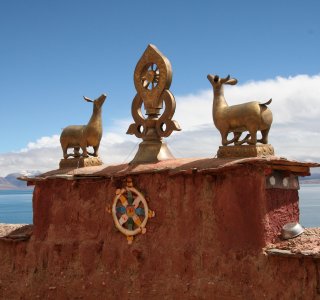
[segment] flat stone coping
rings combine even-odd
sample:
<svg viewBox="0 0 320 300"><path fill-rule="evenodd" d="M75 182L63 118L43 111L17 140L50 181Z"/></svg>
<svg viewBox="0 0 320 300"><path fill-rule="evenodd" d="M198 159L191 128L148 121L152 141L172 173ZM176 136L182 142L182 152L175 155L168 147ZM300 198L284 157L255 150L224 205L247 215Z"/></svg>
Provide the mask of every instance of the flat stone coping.
<svg viewBox="0 0 320 300"><path fill-rule="evenodd" d="M103 178L120 177L130 175L145 173L169 172L169 175L181 174L182 173L189 174L197 172L212 173L219 173L228 169L234 169L244 165L258 165L277 170L286 170L301 176L306 176L310 175L309 171L310 167L320 167L320 163L306 162L301 162L287 159L282 157L269 156L267 157L260 157L236 159L237 158L184 158L161 161L156 163L131 165L130 164L110 165L93 166L89 167L77 168L59 169L50 171L34 177L20 177L19 179L27 181L31 184L36 181L54 178L72 179L85 177L98 178L105 177Z"/></svg>
<svg viewBox="0 0 320 300"><path fill-rule="evenodd" d="M309 257L315 259L320 259L320 228L306 228L304 232L300 235L294 238L287 240L279 240L275 243L269 245L264 249L267 254L271 256L277 256L297 258L302 257Z"/></svg>
<svg viewBox="0 0 320 300"><path fill-rule="evenodd" d="M29 224L14 224L0 223L0 240L5 241L23 241L27 240L31 237L32 233L33 225Z"/></svg>

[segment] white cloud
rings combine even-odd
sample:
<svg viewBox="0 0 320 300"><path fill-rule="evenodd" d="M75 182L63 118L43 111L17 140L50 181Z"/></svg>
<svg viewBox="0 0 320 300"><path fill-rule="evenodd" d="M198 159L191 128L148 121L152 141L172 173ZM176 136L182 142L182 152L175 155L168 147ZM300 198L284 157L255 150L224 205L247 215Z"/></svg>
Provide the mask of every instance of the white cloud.
<svg viewBox="0 0 320 300"><path fill-rule="evenodd" d="M280 77L263 81L250 82L233 86L226 86L225 91L225 97L229 105L239 104L244 102L256 100L264 102L272 98L273 100L269 107L273 113L273 124L269 136L269 141L275 148L276 155L283 156L292 159L315 161L320 161L320 75L313 76L303 75L286 78ZM178 120L184 130L184 134L172 136L172 145L177 148L180 153L186 153L190 156L203 154L203 156L214 156L220 143L220 134L214 126L212 119L212 109L213 91L209 90L195 94L176 97L177 103L177 112L174 119Z"/></svg>
<svg viewBox="0 0 320 300"><path fill-rule="evenodd" d="M62 157L62 152L59 140L59 136L54 135L50 137L43 137L34 142L28 143L27 147L20 150L21 151L0 154L0 176L5 176L10 173L39 170L41 173L49 170L58 169L60 160ZM125 135L121 135L116 133L105 133L102 139L99 151L104 163L111 164L127 162L131 160L135 152L131 150L138 147L138 140L134 141Z"/></svg>
<svg viewBox="0 0 320 300"><path fill-rule="evenodd" d="M267 101L271 98L273 99L270 107L273 112L274 118L274 123L300 122L310 118L315 119L320 117L320 75L313 76L303 75L287 78L279 77L273 79L262 81L254 81L234 86L225 86L225 97L229 105L233 105L256 100L263 102ZM177 105L177 110L175 116L184 130L191 130L200 125L212 123L212 106L213 92L208 81L208 90L199 92L200 93L176 97Z"/></svg>
<svg viewBox="0 0 320 300"><path fill-rule="evenodd" d="M55 148L59 143L59 135L54 135L50 137L42 137L35 142L29 142L26 148L21 149L19 152L22 153L30 151L30 150L48 148Z"/></svg>
<svg viewBox="0 0 320 300"><path fill-rule="evenodd" d="M263 102L273 98L270 108L273 112L274 120L269 136L270 143L274 146L276 155L283 156L291 159L315 161L320 161L320 75L314 76L301 75L287 78L280 77L263 81L255 81L226 87L225 96L229 105L255 100ZM176 157L214 157L220 143L220 134L214 126L212 119L212 102L213 94L208 81L208 89L199 93L176 97L177 107L174 119L178 121L184 131L174 133L167 140L169 146ZM43 137L34 142L30 142L26 147L18 152L0 154L0 177L9 173L27 169L44 171L58 168L59 162L62 156L58 134L50 137ZM117 120L103 136L100 148L100 155L105 164L123 163L130 161L136 152L140 140L125 134L127 128L133 120Z"/></svg>

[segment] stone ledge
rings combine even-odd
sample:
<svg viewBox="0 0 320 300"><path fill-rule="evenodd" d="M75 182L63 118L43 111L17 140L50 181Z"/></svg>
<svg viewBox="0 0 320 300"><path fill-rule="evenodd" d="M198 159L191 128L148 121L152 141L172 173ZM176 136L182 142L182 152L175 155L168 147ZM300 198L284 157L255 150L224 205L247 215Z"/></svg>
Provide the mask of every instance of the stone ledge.
<svg viewBox="0 0 320 300"><path fill-rule="evenodd" d="M290 257L294 258L307 257L315 259L320 259L320 247L319 243L320 237L320 228L306 228L304 232L300 236L287 240L282 240L278 239L278 241L273 244L268 245L265 249L265 251L268 255L277 256Z"/></svg>
<svg viewBox="0 0 320 300"><path fill-rule="evenodd" d="M0 240L11 240L23 241L27 240L31 237L33 225L31 224L12 224L0 223Z"/></svg>
<svg viewBox="0 0 320 300"><path fill-rule="evenodd" d="M272 145L268 144L258 144L256 145L252 145L230 146L220 146L216 156L219 158L238 158L257 157L261 157L274 156L274 149Z"/></svg>
<svg viewBox="0 0 320 300"><path fill-rule="evenodd" d="M75 158L61 159L60 161L59 168L62 169L75 168L79 168L95 166L99 166L103 164L101 159L98 157L89 157L83 158L85 157L78 157L80 158Z"/></svg>
<svg viewBox="0 0 320 300"><path fill-rule="evenodd" d="M217 174L229 170L238 168L242 166L249 165L259 166L263 168L268 168L271 170L280 170L289 171L296 175L303 176L309 176L310 167L320 167L320 163L306 162L301 162L292 160L288 160L282 157L270 156L268 157L255 157L238 159L234 158L223 159L219 158L189 158L175 159L158 162L159 163L132 165L128 164L112 165L104 165L79 168L69 168L53 170L34 177L19 177L20 180L28 181L29 184L33 184L37 181L45 180L51 178L69 179L90 177L91 178L102 178L120 177L137 174L167 172L171 175L182 174L191 174L196 172L203 173L212 173Z"/></svg>

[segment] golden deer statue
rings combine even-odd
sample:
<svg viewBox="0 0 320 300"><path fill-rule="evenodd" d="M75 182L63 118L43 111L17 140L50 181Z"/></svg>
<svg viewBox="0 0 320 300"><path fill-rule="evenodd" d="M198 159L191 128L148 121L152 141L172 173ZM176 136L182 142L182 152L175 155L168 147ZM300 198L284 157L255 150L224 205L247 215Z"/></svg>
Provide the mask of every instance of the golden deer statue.
<svg viewBox="0 0 320 300"><path fill-rule="evenodd" d="M102 106L106 98L106 94L102 94L101 96L94 100L89 99L91 98L83 97L88 102L93 103L93 112L91 117L87 125L72 125L65 128L63 130L60 137L60 141L63 152L63 155L66 160L69 156L78 157L88 157L89 154L96 157L98 156L98 151L100 143L102 136L102 117L101 119ZM92 146L94 150L93 154L87 152L87 147ZM74 153L70 154L67 153L68 148L74 148ZM80 154L80 147L82 150L82 154Z"/></svg>
<svg viewBox="0 0 320 300"><path fill-rule="evenodd" d="M225 100L223 86L225 84L233 85L237 84L237 79L231 78L229 74L226 78L221 78L218 76L209 74L207 77L213 87L214 92L213 107L213 120L216 127L220 132L222 140L222 145L226 146L232 143L239 145L246 143L254 146L258 142L264 144L268 144L268 135L272 122L273 118L271 110L266 106L271 103L272 99L265 103L261 103L257 101L248 102L237 105L229 106ZM243 140L239 141L241 134L246 131L250 132ZM231 131L234 135L233 139L229 140L226 138ZM260 131L262 136L261 139L257 139L257 131Z"/></svg>

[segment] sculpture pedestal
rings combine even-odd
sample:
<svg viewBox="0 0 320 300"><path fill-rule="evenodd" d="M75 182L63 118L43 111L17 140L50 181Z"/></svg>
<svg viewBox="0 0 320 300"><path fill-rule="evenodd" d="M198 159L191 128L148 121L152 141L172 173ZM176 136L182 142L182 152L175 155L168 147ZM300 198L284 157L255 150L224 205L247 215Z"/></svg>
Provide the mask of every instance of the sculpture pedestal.
<svg viewBox="0 0 320 300"><path fill-rule="evenodd" d="M274 156L274 149L272 145L270 144L259 144L257 145L250 145L228 146L220 146L216 156L219 158L240 158L253 157L257 157Z"/></svg>
<svg viewBox="0 0 320 300"><path fill-rule="evenodd" d="M98 166L103 164L101 159L98 157L78 157L80 158L75 158L61 159L59 164L59 168L61 169L70 168L79 168L93 166Z"/></svg>
<svg viewBox="0 0 320 300"><path fill-rule="evenodd" d="M164 143L161 141L143 141L143 142L139 144L139 148L134 158L130 163L130 164L151 163L155 163L163 160L174 159L174 157L170 151L166 143Z"/></svg>

